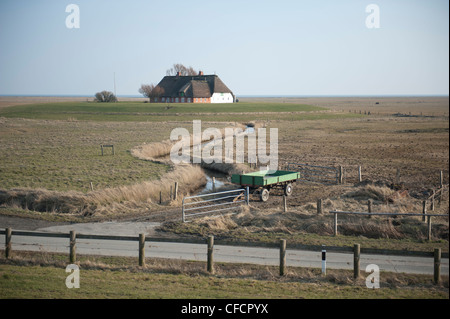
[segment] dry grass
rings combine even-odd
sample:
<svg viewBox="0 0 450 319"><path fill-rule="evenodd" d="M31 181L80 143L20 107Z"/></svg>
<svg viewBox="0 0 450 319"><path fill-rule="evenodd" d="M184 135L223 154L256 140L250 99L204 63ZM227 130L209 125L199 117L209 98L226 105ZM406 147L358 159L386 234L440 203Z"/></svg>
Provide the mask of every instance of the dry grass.
<svg viewBox="0 0 450 319"><path fill-rule="evenodd" d="M107 216L149 210L154 204L159 202L159 198L160 192L168 193L171 186L178 181L179 189L179 198L177 202L173 200L165 204L174 205L179 205L183 195L188 195L199 188L207 182L201 168L189 165L181 165L175 167L172 171L164 175L161 179L150 182L144 182L132 185L104 189L87 193L88 194L74 191L65 192L51 191L43 189L15 189L7 191L3 190L0 191L0 205L6 205L19 208L42 212L49 212L65 214L73 214L87 216L97 215Z"/></svg>
<svg viewBox="0 0 450 319"><path fill-rule="evenodd" d="M173 147L178 141L164 140L164 141L141 145L134 147L131 151L132 155L142 160L154 161L173 166L173 164L169 158L170 153ZM245 173L251 171L251 169L247 164L241 163L225 163L225 152L222 150L222 162L218 163L214 162L210 163L205 163L202 159L200 166L207 169L230 175L240 173ZM188 146L191 146L191 162L193 162L192 158L193 154L192 148L193 149L199 146L199 144L194 144L192 133L188 142ZM255 128L264 126L264 122L252 122L247 124L255 127ZM233 123L232 127L236 127L242 129L246 128L244 125ZM223 137L225 137L225 128L219 129L219 130ZM211 140L209 139L204 139L200 142L203 143ZM222 143L223 150L225 143Z"/></svg>
<svg viewBox="0 0 450 319"><path fill-rule="evenodd" d="M224 237L241 236L245 234L280 234L295 235L305 233L329 236L334 234L333 221L331 214L317 215L317 202L311 202L289 209L285 214L280 207L261 210L251 206L241 210L235 214L216 217L206 217L195 220L187 228L196 230L199 234L213 234ZM427 223L422 222L421 217L408 217L388 218L380 216L365 217L344 215L339 217L339 233L343 235L356 236L363 236L369 238L382 238L427 240ZM367 200L372 198L374 211L392 213L422 212L422 201L411 197L401 198L393 202L388 202L394 191L387 187L381 187L370 185L366 185L349 191L341 196L327 199L323 201L324 210L329 211L333 210L363 212L367 211ZM434 240L448 240L449 225L447 216L443 214L443 218L434 218L432 235ZM435 213L447 214L448 205L444 204L436 208Z"/></svg>

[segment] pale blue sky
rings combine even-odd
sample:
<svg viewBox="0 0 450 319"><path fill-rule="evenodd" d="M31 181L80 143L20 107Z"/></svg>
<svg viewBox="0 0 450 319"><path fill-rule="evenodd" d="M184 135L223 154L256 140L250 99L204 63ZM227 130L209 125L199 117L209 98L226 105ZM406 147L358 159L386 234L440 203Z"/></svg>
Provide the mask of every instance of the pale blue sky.
<svg viewBox="0 0 450 319"><path fill-rule="evenodd" d="M217 73L236 95L449 95L449 0L367 0L313 0L305 1L223 0L148 1L66 0L0 0L0 95L24 94L29 95L92 95L101 90L114 90L113 76L115 71L117 95L139 95L138 89L142 83L158 83L173 63L182 63L209 74ZM80 29L66 28L66 6L73 3L80 7ZM377 4L380 9L380 29L366 28L366 5Z"/></svg>

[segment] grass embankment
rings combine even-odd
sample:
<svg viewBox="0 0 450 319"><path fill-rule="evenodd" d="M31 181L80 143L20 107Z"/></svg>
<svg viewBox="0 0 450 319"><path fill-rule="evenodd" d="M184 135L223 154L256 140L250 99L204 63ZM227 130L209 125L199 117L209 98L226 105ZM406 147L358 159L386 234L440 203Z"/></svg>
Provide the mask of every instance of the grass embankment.
<svg viewBox="0 0 450 319"><path fill-rule="evenodd" d="M353 117L362 117L358 114L329 112L326 108L302 104L284 103L260 103L242 102L231 104L218 105L210 104L176 104L123 102L113 103L79 102L60 102L58 103L51 103L20 105L0 109L0 117L33 119L93 121L101 122L110 121L148 121L152 122L175 121L191 121L195 119L206 121L221 121L242 122L247 121L277 119L282 120L327 119Z"/></svg>
<svg viewBox="0 0 450 319"><path fill-rule="evenodd" d="M206 272L205 263L176 260L149 259L144 267L136 266L136 258L79 256L80 278L80 289L68 289L65 284L68 274L64 271L67 264L67 256L55 254L16 252L11 261L0 258L0 298L72 298L93 299L116 298L179 298L188 299L203 298L207 299L224 298L240 299L245 298L269 298L273 299L290 298L320 298L403 299L444 299L448 298L448 277L443 277L441 283L437 285L433 284L431 275L416 275L385 273L380 273L380 289L368 289L365 285L365 273L361 272L361 277L354 281L352 271L338 270L328 270L326 276L321 276L320 269L288 267L286 276L278 277L278 267L252 265L216 263L214 276Z"/></svg>

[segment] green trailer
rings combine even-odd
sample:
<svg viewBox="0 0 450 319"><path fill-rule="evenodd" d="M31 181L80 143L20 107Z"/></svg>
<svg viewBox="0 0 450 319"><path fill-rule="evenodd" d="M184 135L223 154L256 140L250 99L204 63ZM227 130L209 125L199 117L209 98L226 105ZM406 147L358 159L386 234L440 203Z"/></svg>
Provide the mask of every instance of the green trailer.
<svg viewBox="0 0 450 319"><path fill-rule="evenodd" d="M258 195L261 201L266 201L268 200L271 189L281 188L286 196L291 196L293 189L293 184L301 177L299 172L277 170L276 172L267 171L261 171L243 174L233 174L231 178L232 183L241 185L243 187L249 187L251 193Z"/></svg>

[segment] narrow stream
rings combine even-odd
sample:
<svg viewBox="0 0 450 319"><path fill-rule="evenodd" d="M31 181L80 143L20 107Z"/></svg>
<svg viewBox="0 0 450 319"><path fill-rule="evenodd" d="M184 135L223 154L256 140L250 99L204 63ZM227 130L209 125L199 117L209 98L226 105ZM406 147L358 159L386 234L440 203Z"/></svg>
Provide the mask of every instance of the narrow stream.
<svg viewBox="0 0 450 319"><path fill-rule="evenodd" d="M210 170L203 168L207 182L203 189L198 192L198 194L210 193L216 191L217 191L222 187L224 186L227 181L227 174L221 173L216 171Z"/></svg>
<svg viewBox="0 0 450 319"><path fill-rule="evenodd" d="M206 185L196 194L202 194L220 190L220 188L224 186L228 181L228 175L224 173L212 170L207 169L203 167L203 171L204 171L207 181ZM247 125L246 129L244 130L242 134L246 135L255 131L253 125ZM202 144L202 148L207 145L213 142L206 142ZM214 177L214 183L212 182Z"/></svg>

